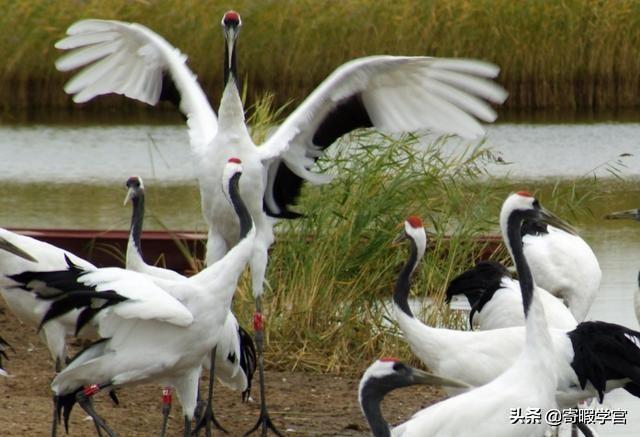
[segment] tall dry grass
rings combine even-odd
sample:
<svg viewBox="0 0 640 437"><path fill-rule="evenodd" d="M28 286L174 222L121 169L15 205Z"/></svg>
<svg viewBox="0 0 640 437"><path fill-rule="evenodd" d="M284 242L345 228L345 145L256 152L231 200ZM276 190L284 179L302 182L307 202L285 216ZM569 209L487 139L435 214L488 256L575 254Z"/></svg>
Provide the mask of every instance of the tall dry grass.
<svg viewBox="0 0 640 437"><path fill-rule="evenodd" d="M640 2L636 0L601 1L595 0L514 1L510 0L440 0L422 1L400 0L295 1L241 0L231 2L184 0L110 0L14 1L0 0L0 80L0 109L11 110L73 107L61 89L68 76L54 71L53 62L60 54L52 47L69 25L80 18L96 17L140 22L160 33L189 56L190 62L216 107L220 91L222 43L219 21L224 11L232 6L242 14L244 26L238 47L240 74L248 80L250 99L267 91L274 92L280 104L292 98L300 100L337 66L353 57L384 53L396 54L471 57L489 60L503 67L500 80L511 93L506 105L513 108L564 108L613 109L637 107L640 70ZM120 99L108 99L88 107L114 106L120 110L124 107Z"/></svg>

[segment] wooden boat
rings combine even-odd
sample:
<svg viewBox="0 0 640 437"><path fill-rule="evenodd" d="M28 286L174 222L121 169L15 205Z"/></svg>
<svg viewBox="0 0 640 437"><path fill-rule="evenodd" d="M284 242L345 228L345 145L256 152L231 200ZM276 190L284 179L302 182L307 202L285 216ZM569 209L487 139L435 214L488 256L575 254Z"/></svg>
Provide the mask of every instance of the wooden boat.
<svg viewBox="0 0 640 437"><path fill-rule="evenodd" d="M129 231L127 230L80 230L58 229L11 229L11 231L46 242L69 251L101 267L115 266L123 268ZM145 230L141 242L145 258L148 263L168 268L186 274L191 274L203 268L200 260L204 258L206 241L206 234L188 231L149 231Z"/></svg>
<svg viewBox="0 0 640 437"><path fill-rule="evenodd" d="M59 229L10 229L11 231L46 242L69 251L93 263L99 267L108 267L112 266L123 267L129 230L81 230ZM142 246L145 259L148 263L171 269L186 275L190 275L202 269L206 246L207 234L190 231L149 231L145 230L142 235ZM500 247L501 241L500 236L478 236L479 250L477 255L479 259L487 259Z"/></svg>

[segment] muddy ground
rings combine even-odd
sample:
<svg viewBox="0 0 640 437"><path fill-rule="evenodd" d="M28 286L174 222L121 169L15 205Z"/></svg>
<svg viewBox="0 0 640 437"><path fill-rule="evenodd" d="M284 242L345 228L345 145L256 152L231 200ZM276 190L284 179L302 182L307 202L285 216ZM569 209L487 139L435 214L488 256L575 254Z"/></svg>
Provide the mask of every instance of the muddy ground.
<svg viewBox="0 0 640 437"><path fill-rule="evenodd" d="M267 393L272 420L287 435L316 436L350 436L369 435L368 428L357 403L358 377L266 370ZM0 377L0 435L7 437L18 436L49 436L52 411L51 391L49 385L53 369L53 363L47 350L31 326L21 325L0 301L0 335L11 344L15 351L8 351L9 360L3 363L11 377ZM136 386L119 390L120 406L113 406L107 394L99 394L95 401L96 409L120 436L157 436L161 425L161 389L157 386ZM253 425L258 416L259 408L258 382L256 376L252 401L242 404L239 394L217 384L215 397L216 415L232 436L240 436ZM403 389L384 400L383 413L391 424L403 421L416 411L443 397L441 389L427 387ZM79 407L72 411L69 436L95 436L93 424ZM182 418L179 405L175 398L168 431L168 436L182 436ZM204 392L205 384L200 388Z"/></svg>

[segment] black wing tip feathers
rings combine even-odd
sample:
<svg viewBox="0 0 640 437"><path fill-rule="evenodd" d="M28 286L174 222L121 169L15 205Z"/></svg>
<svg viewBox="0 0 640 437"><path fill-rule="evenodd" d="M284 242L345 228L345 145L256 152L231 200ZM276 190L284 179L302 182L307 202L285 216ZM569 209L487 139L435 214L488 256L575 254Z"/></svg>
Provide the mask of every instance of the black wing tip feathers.
<svg viewBox="0 0 640 437"><path fill-rule="evenodd" d="M242 392L242 401L245 402L249 399L251 391L252 382L257 366L257 357L255 345L252 337L242 326L238 326L238 335L240 342L240 348L241 352L240 357L240 365L247 378L247 389Z"/></svg>
<svg viewBox="0 0 640 437"><path fill-rule="evenodd" d="M69 421L71 412L74 406L77 402L76 395L82 390L82 386L74 391L66 394L60 395L55 395L54 400L57 418L60 423L61 415L64 420L64 424L66 433L68 434L69 428Z"/></svg>
<svg viewBox="0 0 640 437"><path fill-rule="evenodd" d="M571 365L577 375L582 389L586 387L587 382L591 383L598 393L599 402L602 403L606 392L607 381L628 378L632 380L623 388L635 396L640 397L640 332L628 328L620 325L599 321L588 321L580 324L572 331L567 334L571 340L574 351L574 358Z"/></svg>

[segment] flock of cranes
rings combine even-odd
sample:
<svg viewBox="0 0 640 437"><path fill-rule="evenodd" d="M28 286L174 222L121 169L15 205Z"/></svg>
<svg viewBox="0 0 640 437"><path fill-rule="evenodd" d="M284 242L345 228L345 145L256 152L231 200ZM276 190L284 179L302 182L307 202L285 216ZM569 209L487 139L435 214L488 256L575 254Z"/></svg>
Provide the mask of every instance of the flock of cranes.
<svg viewBox="0 0 640 437"><path fill-rule="evenodd" d="M141 241L144 213L144 184L135 176L126 181L132 216L125 268L99 268L69 252L25 236L0 229L0 291L9 308L23 321L37 327L55 363L52 435L56 435L61 414L66 426L76 402L92 417L99 435L116 433L94 409L91 397L106 389L115 401L119 387L152 382L161 386L166 399L160 435L165 435L172 389L176 392L182 407L185 437L204 427L209 436L216 421L211 404L213 377L248 396L256 368L259 372L261 411L255 426L247 434L259 429L281 435L268 415L264 382L262 295L275 220L300 217L289 208L296 203L302 183L328 183L329 176L312 172L313 163L342 135L365 126L392 132L426 130L472 138L484 133L479 121L492 122L497 117L489 103L502 103L507 92L490 80L499 73L496 66L479 61L422 57L375 56L353 60L339 67L258 147L250 137L238 88L236 43L243 23L239 14L231 10L222 17L224 44L222 100L216 115L181 53L162 37L140 24L101 20L83 20L73 24L56 47L70 52L59 59L55 66L62 72L82 68L64 87L77 103L114 92L153 105L167 99L185 115L208 235L205 269L189 278L144 262ZM620 387L640 397L640 333L618 325L584 320L600 284L601 272L595 255L571 227L543 208L531 194L519 191L506 198L499 216L500 228L518 275L516 281L502 264L483 261L451 282L446 298L462 295L471 303L470 332L430 327L414 316L408 303L412 275L425 254L428 240L420 217L408 217L402 236L410 242L410 257L399 275L392 298L395 318L414 354L434 373L428 374L391 358L377 361L363 374L359 389L359 402L374 435L466 436L543 436L548 427L545 423L513 424L508 420L510 408L571 408L592 397L602 400L606 393ZM381 414L380 402L388 391L414 384L442 384L452 397L417 413L407 421L391 429ZM230 311L239 276L250 266L255 309L253 323L256 344ZM203 367L210 370L207 406L196 418L199 378ZM94 342L68 361L65 342L70 335L90 338ZM593 435L587 424L578 424L584 435ZM7 344L0 338L0 360Z"/></svg>

